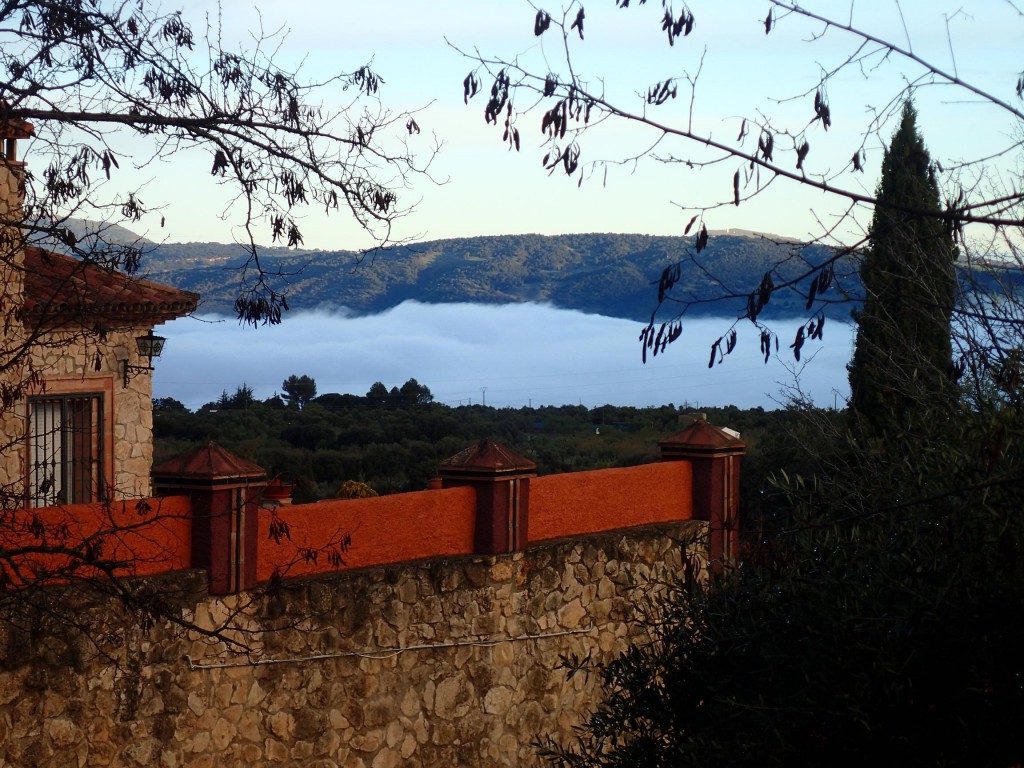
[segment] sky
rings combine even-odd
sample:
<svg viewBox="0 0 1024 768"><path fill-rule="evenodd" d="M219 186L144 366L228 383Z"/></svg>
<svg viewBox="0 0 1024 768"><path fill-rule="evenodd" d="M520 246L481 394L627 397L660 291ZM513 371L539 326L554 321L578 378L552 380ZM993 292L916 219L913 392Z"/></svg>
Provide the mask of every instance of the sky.
<svg viewBox="0 0 1024 768"><path fill-rule="evenodd" d="M614 232L680 234L697 207L730 197L736 160L700 169L646 160L600 168L582 184L543 170L539 113L522 118L522 151L507 151L498 129L483 122L484 93L465 106L461 81L475 65L456 49L520 61L538 72L564 70L562 39L554 30L537 39L533 34L534 8L525 0L381 0L294 0L288 3L221 0L222 35L229 45L245 44L250 30L285 31L275 58L286 66L300 65L311 79L357 68L370 59L385 81L380 94L385 108L414 111L423 133L416 139L424 153L435 138L443 145L426 178L417 178L401 198L413 211L397 224L396 237L425 239L517 233ZM692 104L685 92L650 113L670 125L692 125L720 140L735 141L743 116L769 115L776 125L800 131L812 115L812 93L822 71L831 70L856 50L857 42L845 32L795 18L782 18L769 36L764 33L765 0L691 1L696 23L693 34L669 46L660 28L661 3L651 2L619 10L611 0L586 2L585 39L569 38L576 70L621 106L642 110L637 92L664 78L699 75ZM805 2L908 48L920 57L1011 100L1022 62L1024 19L1010 2L957 3L940 0ZM156 240L225 242L237 237L237 212L222 218L227 199L208 174L209 157L201 152L145 168L130 179L146 181L144 201L167 207L139 225L143 233ZM828 88L833 124L827 133L818 123L807 130L811 174L832 173L847 164L876 109L883 109L904 84L922 73L918 65L892 57L870 60L835 77ZM1021 134L1018 126L971 94L946 87L926 87L915 97L925 138L934 157L948 166L989 153ZM845 206L794 183L775 181L761 198L707 212L708 229L738 228L807 238L832 226ZM632 124L604 124L585 139L583 160L621 160L641 153L657 136ZM349 219L312 213L301 222L307 248L354 249L373 244ZM869 194L876 184L882 146L876 136L867 140L866 174L843 174L841 185ZM184 13L198 30L217 18L217 4L203 0L188 0ZM709 159L692 144L662 144L659 151L686 159ZM1017 156L996 163L1004 170L1019 169ZM848 240L859 232L856 224L840 233ZM328 108L342 103L326 92ZM562 5L544 5L555 16Z"/></svg>
<svg viewBox="0 0 1024 768"><path fill-rule="evenodd" d="M809 240L831 231L844 243L861 238L871 211L843 219L846 203L800 184L776 179L758 197L731 205L733 173L749 170L689 142L662 140L656 153L682 162L662 163L644 153L662 137L633 123L609 121L591 129L582 141L583 163L598 162L582 183L543 169L539 112L520 117L522 150L509 152L498 129L482 120L487 91L465 105L462 80L476 65L460 51L518 61L533 72L564 72L566 44L576 72L620 107L643 113L642 94L652 82L681 77L679 97L649 111L652 118L735 143L744 117L769 118L776 130L805 135L811 147L805 172L856 192L872 193L903 87L914 82L920 129L946 183L961 164L992 155L983 178L966 169L960 180L983 191L1018 182L1021 153L995 154L1023 136L1020 123L964 89L929 83L920 65L901 57L875 55L840 70L843 62L874 49L839 29L790 16L765 35L766 0L691 0L695 31L669 47L659 24L663 5L653 0L621 9L611 0L587 1L584 38L532 34L536 7L526 0L294 0L287 2L187 0L184 13L198 31L220 19L226 47L251 45L251 30L281 31L274 59L286 68L299 66L311 81L354 69L369 61L384 80L380 102L392 112L413 111L423 132L414 140L421 160L435 141L442 146L427 175L414 177L399 202L411 212L395 224L395 238L417 240L501 234L607 232L680 235L699 208L728 200L703 215L709 230L743 229ZM523 357L518 339L501 337L502 315L460 309L459 321L441 309L407 308L356 321L314 315L288 317L283 328L248 331L187 318L167 325L168 350L155 375L156 393L199 405L244 382L268 397L290 373L314 375L322 391L363 393L378 378L391 387L414 375L445 402L458 403L488 393L488 404L523 405L530 401L638 404L702 402L772 405L781 383L793 381L786 361L730 363L705 381L706 350L717 329L699 329L656 364L638 365L637 324L603 318L559 317L574 334L545 335L554 320L535 307L521 321L535 330L534 356ZM808 0L803 4L900 45L933 65L1022 107L1013 90L1024 65L1024 17L1019 0L899 0ZM209 153L182 153L134 170L124 161L111 186L138 187L145 203L161 209L132 228L155 241L230 242L238 237L239 213L209 173ZM309 212L300 220L306 248L353 251L375 244L346 217ZM844 392L848 338L827 344L810 370L819 404L838 403ZM833 125L811 124L814 91L824 72L835 72L826 89ZM325 90L324 106L337 110L351 95ZM864 174L848 170L853 149L864 146ZM553 16L576 15L576 6L544 5ZM752 131L744 146L753 151L758 132ZM472 335L492 328L486 344ZM794 156L776 152L786 166Z"/></svg>

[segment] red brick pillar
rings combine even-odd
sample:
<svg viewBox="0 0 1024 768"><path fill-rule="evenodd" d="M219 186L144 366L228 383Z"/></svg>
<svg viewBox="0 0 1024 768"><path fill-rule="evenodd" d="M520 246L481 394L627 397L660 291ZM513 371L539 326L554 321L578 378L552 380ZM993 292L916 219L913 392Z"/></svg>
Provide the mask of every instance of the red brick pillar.
<svg viewBox="0 0 1024 768"><path fill-rule="evenodd" d="M536 477L536 464L490 440L485 439L440 464L438 472L442 488L470 486L476 490L477 509L474 539L474 551L479 554L499 554L524 549L527 543L530 477Z"/></svg>
<svg viewBox="0 0 1024 768"><path fill-rule="evenodd" d="M262 491L266 483L266 472L261 467L233 455L212 442L154 468L152 474L156 495L188 494L192 503L192 566L207 570L210 594L234 594L256 586L258 550L258 517Z"/></svg>
<svg viewBox="0 0 1024 768"><path fill-rule="evenodd" d="M690 461L692 468L693 505L693 518L709 521L709 564L713 572L720 572L725 565L736 561L739 554L740 517L739 510L740 470L741 458L745 453L746 445L735 432L712 426L701 417L682 430L659 442L663 461Z"/></svg>

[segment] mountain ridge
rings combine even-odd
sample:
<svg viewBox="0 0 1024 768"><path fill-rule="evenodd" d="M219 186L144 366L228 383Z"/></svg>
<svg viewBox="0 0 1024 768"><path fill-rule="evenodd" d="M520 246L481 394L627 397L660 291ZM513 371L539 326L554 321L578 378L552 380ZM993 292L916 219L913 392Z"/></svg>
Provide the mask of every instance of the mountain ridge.
<svg viewBox="0 0 1024 768"><path fill-rule="evenodd" d="M385 248L363 258L355 251L265 249L260 252L265 270L276 273L270 284L285 294L292 310L343 307L356 314L376 314L411 299L427 303L471 302L488 304L547 302L557 307L647 322L657 303L659 278L666 266L680 262L680 276L672 295L689 300L688 316L742 316L747 295L759 285L765 273L774 268L776 285L795 278L833 255L831 250L819 245L804 246L772 237L729 231L710 234L707 247L696 253L693 237L598 233L562 235L499 235L433 240L410 245ZM238 268L246 259L242 246L204 243L161 243L147 248L144 268L147 278L202 294L202 312L230 313L239 284ZM861 290L853 258L838 261L835 285L823 308L830 317L849 318L850 298ZM804 315L806 296L789 288L775 292L764 314L768 317Z"/></svg>

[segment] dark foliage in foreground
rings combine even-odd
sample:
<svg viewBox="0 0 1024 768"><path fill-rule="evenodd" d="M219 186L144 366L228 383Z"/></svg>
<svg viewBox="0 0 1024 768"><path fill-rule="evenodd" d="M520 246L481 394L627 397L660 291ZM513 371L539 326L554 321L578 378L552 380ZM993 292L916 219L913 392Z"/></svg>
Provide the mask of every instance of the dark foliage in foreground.
<svg viewBox="0 0 1024 768"><path fill-rule="evenodd" d="M583 728L579 743L567 750L551 742L541 746L554 766L784 766L943 765L1010 766L1024 759L1024 555L1020 457L1006 453L994 459L989 447L990 424L979 418L944 419L933 413L935 426L950 438L942 441L890 437L884 446L837 440L830 449L819 436L806 461L817 464L816 482L793 476L779 478L791 511L784 524L762 530L743 566L707 587L677 583L647 619L652 638L600 670L608 697ZM1002 414L1004 426L1021 435L1020 414Z"/></svg>

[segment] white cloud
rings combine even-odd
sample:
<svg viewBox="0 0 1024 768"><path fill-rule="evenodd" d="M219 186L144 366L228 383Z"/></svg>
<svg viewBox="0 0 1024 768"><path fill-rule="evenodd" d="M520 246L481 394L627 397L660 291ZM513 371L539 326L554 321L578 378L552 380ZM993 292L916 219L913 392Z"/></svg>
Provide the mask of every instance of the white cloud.
<svg viewBox="0 0 1024 768"><path fill-rule="evenodd" d="M186 318L169 324L161 331L169 340L163 356L156 362L155 397L172 396L195 408L244 383L254 388L257 398L269 398L290 374L313 376L320 392L364 394L375 380L396 387L412 377L431 388L437 400L455 405L481 401L485 387L487 405L517 407L546 404L623 405L645 406L688 402L695 405L774 406L780 388L793 382L784 360L772 359L767 366L759 356L757 335L741 332L739 348L723 365L708 370L708 352L712 341L726 330L728 321L713 319L687 321L682 339L664 354L641 365L638 323L533 304L494 306L459 304L430 305L407 302L386 313L350 318L341 313L314 312L289 315L283 325L258 329L242 328L233 319L209 324ZM845 366L850 354L850 330L833 322L825 343L802 375L802 384L820 405L831 405L847 391ZM776 325L786 339L795 323L781 321ZM808 345L805 358L816 351Z"/></svg>

